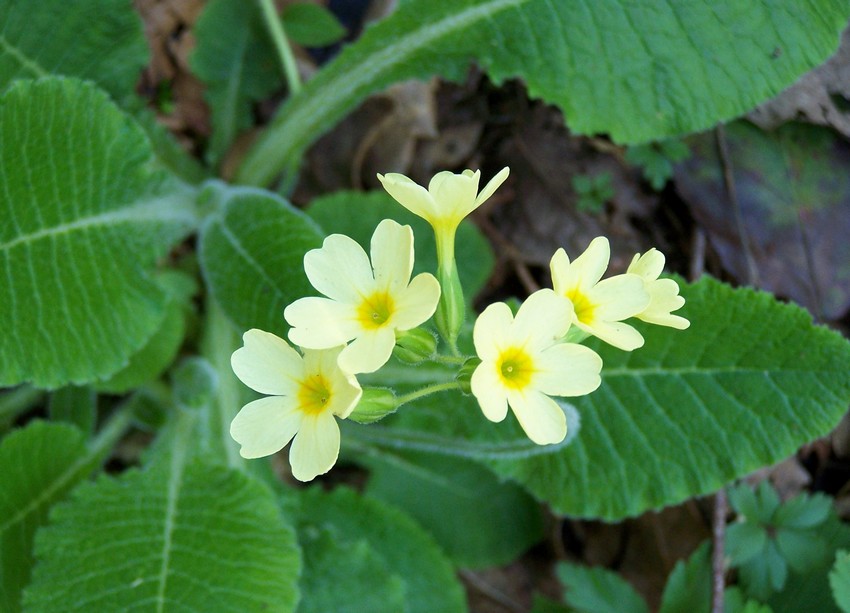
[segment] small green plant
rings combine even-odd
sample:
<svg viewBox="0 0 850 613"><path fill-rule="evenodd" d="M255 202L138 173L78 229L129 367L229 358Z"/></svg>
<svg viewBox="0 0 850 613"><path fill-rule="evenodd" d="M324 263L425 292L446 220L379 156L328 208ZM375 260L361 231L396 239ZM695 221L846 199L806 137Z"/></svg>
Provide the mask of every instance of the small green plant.
<svg viewBox="0 0 850 613"><path fill-rule="evenodd" d="M654 190L659 191L663 188L673 175L673 168L676 163L683 161L690 156L690 150L684 143L679 140L672 139L653 143L628 147L625 157L626 161L641 168L644 176Z"/></svg>
<svg viewBox="0 0 850 613"><path fill-rule="evenodd" d="M595 175L575 175L572 179L572 186L578 197L576 201L576 208L580 211L591 213L601 213L605 204L614 196L615 192L611 182L612 178L610 172L603 172Z"/></svg>

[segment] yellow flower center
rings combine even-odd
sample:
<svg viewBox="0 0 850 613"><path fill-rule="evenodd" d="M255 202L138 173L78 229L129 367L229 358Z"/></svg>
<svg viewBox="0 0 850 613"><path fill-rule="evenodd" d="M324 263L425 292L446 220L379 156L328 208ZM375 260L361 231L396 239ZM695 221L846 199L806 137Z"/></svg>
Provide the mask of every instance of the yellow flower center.
<svg viewBox="0 0 850 613"><path fill-rule="evenodd" d="M323 412L327 407L330 402L332 395L327 379L321 374L316 374L309 376L300 382L300 387L297 396L300 410L307 414L318 414Z"/></svg>
<svg viewBox="0 0 850 613"><path fill-rule="evenodd" d="M523 389L530 383L535 370L533 361L529 355L520 347L511 347L502 351L497 363L502 382L507 387L518 389Z"/></svg>
<svg viewBox="0 0 850 613"><path fill-rule="evenodd" d="M394 311L394 301L387 291L378 291L369 296L364 298L357 310L357 319L363 328L372 329L379 328L389 320Z"/></svg>
<svg viewBox="0 0 850 613"><path fill-rule="evenodd" d="M576 317L581 323L590 324L594 321L594 313L597 305L590 301L588 297L576 288L565 295L572 302Z"/></svg>

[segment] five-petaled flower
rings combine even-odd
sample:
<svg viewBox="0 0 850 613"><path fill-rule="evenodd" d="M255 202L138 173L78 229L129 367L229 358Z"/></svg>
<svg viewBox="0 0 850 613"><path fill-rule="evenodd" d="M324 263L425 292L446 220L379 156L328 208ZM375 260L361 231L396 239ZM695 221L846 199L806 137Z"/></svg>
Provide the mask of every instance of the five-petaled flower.
<svg viewBox="0 0 850 613"><path fill-rule="evenodd" d="M642 277L646 291L651 298L647 308L634 316L648 323L671 327L681 330L688 328L690 323L686 318L670 313L680 308L685 304L684 298L679 295L679 286L673 279L658 279L663 270L665 262L665 255L653 248L642 255L636 253L626 272Z"/></svg>
<svg viewBox="0 0 850 613"><path fill-rule="evenodd" d="M608 265L611 251L606 237L597 237L591 242L586 251L571 262L564 249L558 249L550 261L554 292L571 300L574 310L574 322L581 330L623 350L630 351L642 346L645 340L636 329L621 321L645 311L650 303L650 296L645 288L643 279L635 274L620 274L600 281Z"/></svg>
<svg viewBox="0 0 850 613"><path fill-rule="evenodd" d="M328 236L320 249L311 250L304 257L305 272L312 285L326 297L306 297L295 301L284 310L284 317L292 327L289 333L289 340L303 348L324 349L339 346L351 341L339 354L339 366L348 373L372 373L388 361L395 343L396 331L410 330L422 324L434 314L440 295L439 283L433 275L424 272L410 280L413 264L413 235L410 227L385 218L377 227L371 241L371 261L359 244L347 236L336 234Z"/></svg>
<svg viewBox="0 0 850 613"><path fill-rule="evenodd" d="M258 392L271 395L245 404L231 423L230 434L241 446L240 454L246 458L257 458L274 454L292 441L289 457L293 476L302 481L308 481L328 471L336 462L340 446L340 432L334 416L345 418L351 413L361 396L361 388L353 376L340 370L337 360L342 347L318 351L305 350L303 357L285 341L273 334L252 328L243 335L244 346L233 353L231 363L234 372L244 384Z"/></svg>
<svg viewBox="0 0 850 613"><path fill-rule="evenodd" d="M478 317L473 332L474 347L482 361L474 371L471 380L471 389L486 417L495 422L504 420L509 405L529 438L537 444L553 444L563 440L567 432L565 413L550 396L576 396L590 393L600 385L601 358L588 347L562 341L572 322L573 312L571 303L547 288L532 294L520 307L515 318L505 303L490 304Z"/></svg>

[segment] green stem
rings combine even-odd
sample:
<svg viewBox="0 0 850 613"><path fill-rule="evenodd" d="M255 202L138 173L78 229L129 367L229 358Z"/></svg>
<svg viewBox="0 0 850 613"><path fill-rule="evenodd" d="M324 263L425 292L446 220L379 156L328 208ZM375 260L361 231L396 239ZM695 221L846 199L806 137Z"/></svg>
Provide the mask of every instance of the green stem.
<svg viewBox="0 0 850 613"><path fill-rule="evenodd" d="M462 365L472 356L459 355L447 355L435 354L428 359L431 361L438 364L455 365Z"/></svg>
<svg viewBox="0 0 850 613"><path fill-rule="evenodd" d="M104 453L113 447L129 428L133 415L132 403L126 402L118 408L99 431L93 440L90 446L90 456L99 457Z"/></svg>
<svg viewBox="0 0 850 613"><path fill-rule="evenodd" d="M0 397L0 423L7 421L11 422L17 415L24 412L37 405L44 398L44 392L28 385L23 385L5 392Z"/></svg>
<svg viewBox="0 0 850 613"><path fill-rule="evenodd" d="M265 23L276 49L288 85L290 96L298 93L301 88L301 83L293 53L286 36L282 22L275 8L272 0L259 0L260 5Z"/></svg>
<svg viewBox="0 0 850 613"><path fill-rule="evenodd" d="M450 382L434 384L409 393L401 396L397 397L396 402L398 407L423 397L444 391L459 390L461 385L456 381L450 381Z"/></svg>

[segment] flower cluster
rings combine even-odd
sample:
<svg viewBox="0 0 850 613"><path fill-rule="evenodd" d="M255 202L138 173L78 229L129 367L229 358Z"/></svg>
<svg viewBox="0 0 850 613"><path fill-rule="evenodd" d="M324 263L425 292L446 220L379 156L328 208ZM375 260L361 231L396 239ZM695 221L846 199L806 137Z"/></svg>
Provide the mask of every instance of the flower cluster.
<svg viewBox="0 0 850 613"><path fill-rule="evenodd" d="M320 296L300 298L285 308L283 315L290 328L288 341L256 329L244 333L244 344L232 357L233 372L249 387L268 396L245 405L231 424L231 433L247 459L274 454L292 441L290 456L293 475L304 482L328 471L338 459L341 432L335 418L353 417L364 423L380 419L406 402L435 391L464 390L461 382L435 385L399 398L388 389L362 389L355 376L380 370L394 354L404 361L427 360L474 366L468 386L487 420L502 422L510 408L528 437L540 446L563 441L568 430L564 410L551 398L586 395L601 385L602 358L579 342L592 335L619 349L631 351L645 344L642 335L624 320L631 318L679 329L688 328L689 320L671 313L685 304L675 280L660 277L666 260L655 248L636 255L625 273L602 279L610 259L610 247L604 236L592 240L586 251L571 261L564 249L558 249L550 261L553 288L536 291L515 312L504 302L492 303L476 318L472 333L476 356L461 356L457 342L467 310L454 256L455 235L460 222L493 194L509 175L506 167L478 193L480 172L437 173L426 190L401 174L377 175L384 187L401 205L430 223L436 236L438 263L436 274L422 273L411 279L414 259L413 229L385 218L372 235L369 255L353 239L337 233L326 238L321 248L309 251L304 258L305 274ZM449 354L438 354L434 335L420 327L432 318Z"/></svg>

